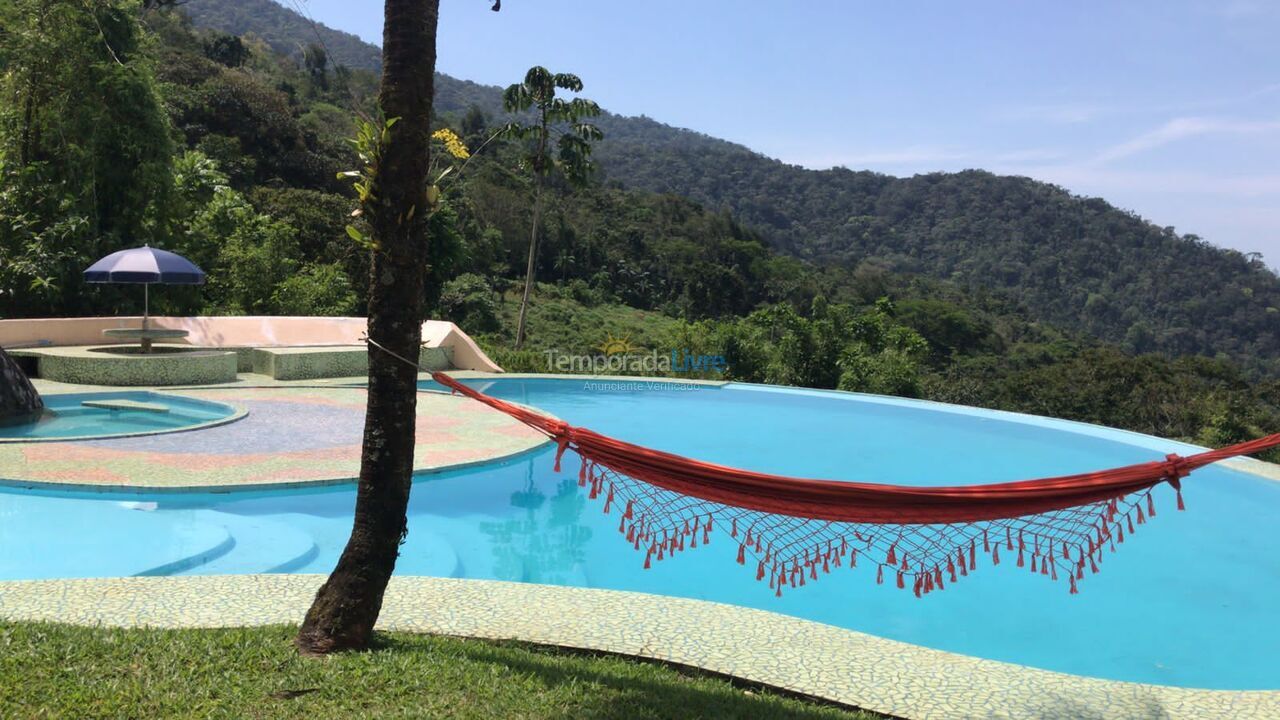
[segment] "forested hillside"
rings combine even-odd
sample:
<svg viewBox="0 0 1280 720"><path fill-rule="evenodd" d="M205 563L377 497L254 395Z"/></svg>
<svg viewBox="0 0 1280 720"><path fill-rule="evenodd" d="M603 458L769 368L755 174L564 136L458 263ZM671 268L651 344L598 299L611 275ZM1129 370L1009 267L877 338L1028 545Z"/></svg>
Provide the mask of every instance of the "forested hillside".
<svg viewBox="0 0 1280 720"><path fill-rule="evenodd" d="M734 146L681 132L614 134L614 142L601 148L601 165L628 186L684 195L714 207L725 207L784 252L819 262L847 265L874 259L897 271L922 273L968 285L1008 291L1039 317L1145 353L1228 355L1255 368L1276 372L1280 340L1280 280L1257 258L1212 246L1198 238L1156 226L1099 199L1077 197L1057 187L1022 177L1002 177L978 170L900 178L841 169L811 171L779 163Z"/></svg>
<svg viewBox="0 0 1280 720"><path fill-rule="evenodd" d="M1280 427L1280 381L1252 379L1239 362L1188 355L1174 359L1098 340L1109 328L1048 322L1026 287L962 282L924 266L920 256L966 261L961 241L941 232L917 254L844 255L835 263L778 252L780 221L619 182L627 151L652 138L672 137L670 166L675 175L731 158L747 172L773 167L774 180L761 176L762 193L783 175L814 184L813 203L847 201L840 179L868 185L861 196L882 198L865 210L897 218L890 235L961 213L967 188L1007 181L980 174L936 177L931 201L915 207L892 189L925 182L835 171L832 186L813 180L826 176L773 163L733 145L641 120L602 116L599 156L613 167L583 188L549 183L535 262L538 278L526 351L511 349L532 222L532 183L519 141L493 137L503 118L492 88L446 80L436 127L457 134L432 149L438 169L455 162L431 220L426 315L456 320L510 369L548 371L545 350L592 354L610 336L662 354L674 349L725 356L731 379L915 396L1066 417L1219 445ZM188 255L210 273L203 288L166 287L151 294L157 313L350 315L365 312L369 257L351 183L337 175L361 166L352 144L361 114L368 116L377 79L371 71L338 67L314 51L284 55L256 35L237 36L193 27L179 10L143 10L124 0L18 0L0 9L0 91L15 102L0 105L0 318L139 312L140 296L128 288L85 285L80 272L105 253L145 242ZM1062 203L1092 207L1111 223L1135 222L1098 201L1077 201L1038 183L1025 185L1044 196L1007 200L969 223L1024 223ZM1173 301L1182 300L1178 287L1142 280L1141 267L1122 263L1089 271L1106 283L1125 276ZM1039 268L1072 244L1039 249L1024 236L1021 263ZM1192 245L1208 267L1231 259L1217 250ZM1156 233L1145 253L1164 243L1180 249L1186 241ZM749 182L724 171L725 187ZM1153 313L1168 313L1169 302L1152 302ZM1076 287L1065 277L1055 279L1068 294ZM1221 301L1223 313L1245 303Z"/></svg>
<svg viewBox="0 0 1280 720"><path fill-rule="evenodd" d="M1257 258L1215 247L1192 235L1182 235L1094 198L1077 197L1058 187L1021 177L1003 177L976 170L901 178L843 169L813 171L772 160L737 145L649 120L607 115L598 122L607 134L596 155L605 177L632 188L681 195L716 210L725 209L785 254L849 268L870 260L894 271L915 273L1010 293L1038 318L1143 352L1231 357L1256 372L1280 373L1280 279ZM194 0L187 8L197 23L232 33L252 32L278 40L279 49L297 48L315 40L310 24L269 0ZM460 113L477 106L492 117L500 111L500 90L442 76L437 85L439 112ZM367 67L376 50L345 34L333 39L334 54L353 66Z"/></svg>
<svg viewBox="0 0 1280 720"><path fill-rule="evenodd" d="M275 52L300 59L308 45L322 44L335 66L343 66L350 69L377 70L382 62L380 49L363 41L355 35L312 22L292 9L272 0L192 0L178 4L196 25L236 36L252 35L264 40ZM370 11L380 13L381 7L370 6ZM304 4L293 7L305 8Z"/></svg>

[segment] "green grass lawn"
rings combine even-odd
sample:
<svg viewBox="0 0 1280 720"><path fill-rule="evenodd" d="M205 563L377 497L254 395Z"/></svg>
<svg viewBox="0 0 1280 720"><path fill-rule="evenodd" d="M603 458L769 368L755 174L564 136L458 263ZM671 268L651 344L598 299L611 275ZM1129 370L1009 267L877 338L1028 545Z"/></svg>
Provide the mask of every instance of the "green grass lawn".
<svg viewBox="0 0 1280 720"><path fill-rule="evenodd" d="M469 717L483 718L875 718L736 685L720 678L685 673L657 664L525 645L396 633L383 635L378 649L318 659L298 657L291 645L294 627L205 630L116 630L49 624L0 622L0 718L196 717L259 718Z"/></svg>

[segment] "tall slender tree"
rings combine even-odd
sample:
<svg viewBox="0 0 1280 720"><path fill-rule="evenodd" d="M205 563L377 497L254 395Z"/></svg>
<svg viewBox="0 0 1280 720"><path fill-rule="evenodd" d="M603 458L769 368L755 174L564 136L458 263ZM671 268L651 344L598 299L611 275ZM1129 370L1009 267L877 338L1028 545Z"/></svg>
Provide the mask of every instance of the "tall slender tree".
<svg viewBox="0 0 1280 720"><path fill-rule="evenodd" d="M503 127L502 134L525 142L528 147L523 162L533 173L534 185L533 215L525 282L519 313L515 346L518 350L524 342L528 304L535 277L537 249L545 182L552 173L558 171L572 184L584 184L593 169L590 159L591 142L603 138L603 132L581 118L599 116L600 110L596 103L582 98L567 100L555 96L558 89L577 93L583 89L583 83L576 75L551 72L539 65L528 69L523 82L509 86L504 92L504 107L510 113L534 110L535 122L526 126L514 120Z"/></svg>
<svg viewBox="0 0 1280 720"><path fill-rule="evenodd" d="M368 137L363 177L359 183L362 211L370 225L373 259L369 299L369 385L361 464L352 534L334 570L317 594L295 641L303 653L319 654L368 645L407 527L407 513L415 446L417 368L396 358L416 359L420 351L430 181L429 149L439 0L386 0L384 8L383 59L379 105L386 122Z"/></svg>

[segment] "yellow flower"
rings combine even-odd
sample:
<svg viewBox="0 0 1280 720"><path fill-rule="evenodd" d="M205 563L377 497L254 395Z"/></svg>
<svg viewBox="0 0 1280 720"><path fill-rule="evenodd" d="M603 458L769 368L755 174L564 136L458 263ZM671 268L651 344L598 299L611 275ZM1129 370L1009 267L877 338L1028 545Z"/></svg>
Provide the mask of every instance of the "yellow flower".
<svg viewBox="0 0 1280 720"><path fill-rule="evenodd" d="M433 132L432 137L444 143L447 152L455 158L462 160L469 158L470 154L468 149L459 137L451 130L447 128L443 128Z"/></svg>

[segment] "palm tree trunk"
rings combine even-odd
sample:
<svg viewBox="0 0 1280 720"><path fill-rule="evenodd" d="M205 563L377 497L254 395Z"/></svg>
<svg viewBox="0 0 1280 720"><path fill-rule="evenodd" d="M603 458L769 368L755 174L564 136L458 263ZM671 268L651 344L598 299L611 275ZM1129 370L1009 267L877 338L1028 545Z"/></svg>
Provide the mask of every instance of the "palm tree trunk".
<svg viewBox="0 0 1280 720"><path fill-rule="evenodd" d="M535 183L535 192L533 208L533 224L530 241L525 283L519 314L515 348L517 350L521 349L525 337L527 309L535 277L537 244L541 210L541 196L542 186L540 175Z"/></svg>
<svg viewBox="0 0 1280 720"><path fill-rule="evenodd" d="M378 247L373 258L369 299L369 385L361 464L352 534L334 570L317 594L295 641L303 653L316 654L367 646L407 528L406 512L410 493L415 444L417 370L377 347L381 346L406 358L417 359L420 345L428 210L424 205L429 180L429 144L439 0L385 0L383 66L379 103L385 118L397 118L383 147L372 196L364 208Z"/></svg>

